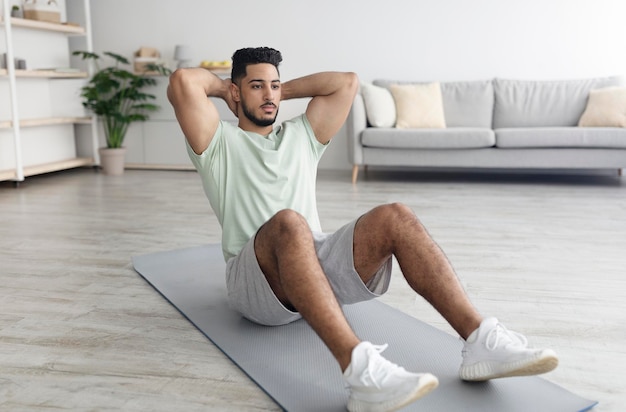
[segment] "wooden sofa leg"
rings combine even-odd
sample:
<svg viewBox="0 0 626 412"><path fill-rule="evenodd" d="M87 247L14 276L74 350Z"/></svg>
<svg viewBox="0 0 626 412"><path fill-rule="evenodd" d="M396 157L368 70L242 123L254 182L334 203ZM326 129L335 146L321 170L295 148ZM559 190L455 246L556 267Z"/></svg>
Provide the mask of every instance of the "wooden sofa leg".
<svg viewBox="0 0 626 412"><path fill-rule="evenodd" d="M620 168L617 170L618 174L619 177L623 176L623 170L624 169Z"/></svg>
<svg viewBox="0 0 626 412"><path fill-rule="evenodd" d="M358 174L359 170L359 166L357 165L353 165L352 174L352 184L356 184Z"/></svg>

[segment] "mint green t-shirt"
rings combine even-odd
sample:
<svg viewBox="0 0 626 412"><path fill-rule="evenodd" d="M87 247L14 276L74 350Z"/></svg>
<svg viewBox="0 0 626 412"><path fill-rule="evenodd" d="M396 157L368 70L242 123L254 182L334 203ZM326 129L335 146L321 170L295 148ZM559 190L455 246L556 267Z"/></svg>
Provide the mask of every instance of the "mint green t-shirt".
<svg viewBox="0 0 626 412"><path fill-rule="evenodd" d="M201 176L205 193L222 227L222 245L225 261L235 256L262 225L281 209L292 209L304 216L312 231L321 231L316 202L315 187L318 164L326 146L317 141L305 114L283 123L267 136L245 131L230 123L221 121L209 146L202 154L197 155L187 143L188 155Z"/></svg>

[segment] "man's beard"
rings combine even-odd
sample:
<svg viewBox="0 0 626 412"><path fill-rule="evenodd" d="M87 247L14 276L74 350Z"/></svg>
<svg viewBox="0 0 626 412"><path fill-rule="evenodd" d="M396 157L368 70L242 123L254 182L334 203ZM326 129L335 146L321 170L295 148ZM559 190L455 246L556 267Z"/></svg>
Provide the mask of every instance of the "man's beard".
<svg viewBox="0 0 626 412"><path fill-rule="evenodd" d="M256 117L248 107L245 101L244 102L242 98L241 104L242 102L242 108L243 112L247 119L248 119L257 126L262 127L270 126L274 124L276 120L278 113L278 107L276 107L276 112L273 118L269 119L262 118Z"/></svg>

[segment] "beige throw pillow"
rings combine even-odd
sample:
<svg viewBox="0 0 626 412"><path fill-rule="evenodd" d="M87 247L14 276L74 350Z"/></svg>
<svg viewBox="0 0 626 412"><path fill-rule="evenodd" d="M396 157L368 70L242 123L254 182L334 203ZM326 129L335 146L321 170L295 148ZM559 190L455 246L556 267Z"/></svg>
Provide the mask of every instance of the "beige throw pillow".
<svg viewBox="0 0 626 412"><path fill-rule="evenodd" d="M606 88L591 90L588 99L586 108L579 120L578 126L585 127L626 127L626 87L608 87Z"/></svg>
<svg viewBox="0 0 626 412"><path fill-rule="evenodd" d="M389 86L396 105L396 128L446 128L443 106L442 95L439 82L425 84L394 84Z"/></svg>
<svg viewBox="0 0 626 412"><path fill-rule="evenodd" d="M373 127L394 127L396 120L396 107L392 95L388 89L367 83L362 83L360 87L361 94L363 98L368 122Z"/></svg>

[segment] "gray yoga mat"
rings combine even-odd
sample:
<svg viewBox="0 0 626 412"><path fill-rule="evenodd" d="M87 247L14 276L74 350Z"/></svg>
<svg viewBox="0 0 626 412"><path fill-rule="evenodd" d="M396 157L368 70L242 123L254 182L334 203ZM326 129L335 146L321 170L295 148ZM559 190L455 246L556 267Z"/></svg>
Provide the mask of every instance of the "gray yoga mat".
<svg viewBox="0 0 626 412"><path fill-rule="evenodd" d="M336 362L324 344L303 320L281 327L264 327L246 320L228 307L224 279L224 263L220 245L210 245L132 257L135 270L140 274L272 398L284 409L290 411L345 411L348 392ZM414 411L499 411L569 412L590 410L596 403L582 398L540 377L523 377L502 379L479 383L465 383L457 377L462 345L459 339L426 324L378 301L371 301L344 307L347 318L360 338L377 344L390 343L384 356L410 370L431 372L439 378L440 384L435 391L404 409Z"/></svg>

